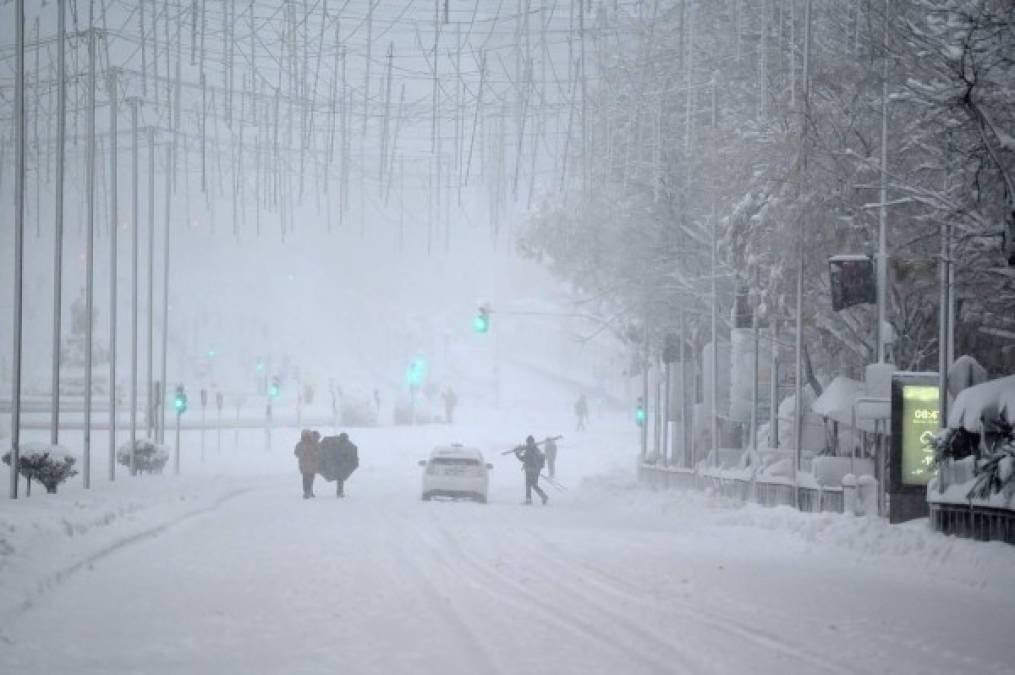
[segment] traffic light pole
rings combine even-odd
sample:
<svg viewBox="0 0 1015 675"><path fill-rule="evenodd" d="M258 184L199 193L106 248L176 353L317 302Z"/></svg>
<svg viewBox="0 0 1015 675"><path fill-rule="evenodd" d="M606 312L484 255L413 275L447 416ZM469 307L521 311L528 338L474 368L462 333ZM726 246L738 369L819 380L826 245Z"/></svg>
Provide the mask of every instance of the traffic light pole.
<svg viewBox="0 0 1015 675"><path fill-rule="evenodd" d="M271 437L272 415L272 405L270 400L269 400L266 407L265 431L266 445L266 452L270 452L271 448Z"/></svg>
<svg viewBox="0 0 1015 675"><path fill-rule="evenodd" d="M200 458L202 465L205 459L206 435L206 395L204 390L201 391L201 419L200 442Z"/></svg>
<svg viewBox="0 0 1015 675"><path fill-rule="evenodd" d="M224 402L223 394L220 392L216 392L217 422L217 429L216 450L217 454L221 454L222 426L222 410Z"/></svg>
<svg viewBox="0 0 1015 675"><path fill-rule="evenodd" d="M179 475L180 471L180 447L181 425L181 415L178 411L176 415L175 442L174 461L174 475Z"/></svg>

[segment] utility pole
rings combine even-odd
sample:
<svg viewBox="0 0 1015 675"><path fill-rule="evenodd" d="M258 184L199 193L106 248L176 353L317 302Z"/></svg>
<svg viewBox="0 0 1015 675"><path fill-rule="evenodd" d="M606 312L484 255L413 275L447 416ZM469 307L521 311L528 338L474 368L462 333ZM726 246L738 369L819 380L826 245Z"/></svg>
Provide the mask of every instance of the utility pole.
<svg viewBox="0 0 1015 675"><path fill-rule="evenodd" d="M16 0L15 8L16 36L15 109L16 156L15 177L15 212L14 216L15 242L13 317L14 334L13 339L12 379L13 383L10 488L10 498L17 499L18 483L20 428L22 337L23 333L22 316L25 172L25 71L24 0Z"/></svg>
<svg viewBox="0 0 1015 675"><path fill-rule="evenodd" d="M51 403L50 440L51 445L57 445L59 441L61 342L62 326L62 275L64 207L66 110L66 85L65 42L66 38L65 9L66 0L57 0L58 22L57 55L57 132L54 243L54 282Z"/></svg>
<svg viewBox="0 0 1015 675"><path fill-rule="evenodd" d="M132 213L131 217L132 239L131 271L132 279L131 322L131 358L130 413L130 454L129 465L130 475L135 475L135 461L137 430L138 380L138 281L139 247L139 144L138 111L140 99L132 96L129 100L131 107L132 137L132 197L131 201Z"/></svg>
<svg viewBox="0 0 1015 675"><path fill-rule="evenodd" d="M118 215L117 172L118 163L117 150L117 131L118 113L117 70L110 68L108 75L110 118L110 247L110 334L109 339L110 361L109 408L109 464L108 473L110 482L115 480L116 455L116 435L117 413L116 409L117 381L117 268Z"/></svg>
<svg viewBox="0 0 1015 675"><path fill-rule="evenodd" d="M86 249L86 318L85 369L84 438L82 464L83 485L85 489L90 489L91 426L93 345L94 333L94 249L95 171L96 51L94 27L90 26L88 32L88 88L86 168L87 220Z"/></svg>

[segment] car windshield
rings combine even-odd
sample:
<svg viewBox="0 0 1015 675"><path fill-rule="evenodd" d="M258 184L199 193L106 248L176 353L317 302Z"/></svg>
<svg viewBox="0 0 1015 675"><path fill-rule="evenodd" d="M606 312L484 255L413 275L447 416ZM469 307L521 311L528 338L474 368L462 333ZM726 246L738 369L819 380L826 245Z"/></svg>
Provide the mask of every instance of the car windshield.
<svg viewBox="0 0 1015 675"><path fill-rule="evenodd" d="M435 457L430 460L432 465L451 466L478 466L480 463L477 459L457 457Z"/></svg>

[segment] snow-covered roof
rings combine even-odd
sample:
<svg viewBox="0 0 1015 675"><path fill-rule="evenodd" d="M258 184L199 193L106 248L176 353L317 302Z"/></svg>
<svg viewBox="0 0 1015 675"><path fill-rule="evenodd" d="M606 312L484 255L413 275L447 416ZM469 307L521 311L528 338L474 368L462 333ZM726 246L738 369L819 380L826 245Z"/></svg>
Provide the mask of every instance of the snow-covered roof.
<svg viewBox="0 0 1015 675"><path fill-rule="evenodd" d="M872 260L871 256L864 254L840 254L829 257L830 262L862 261L868 261Z"/></svg>
<svg viewBox="0 0 1015 675"><path fill-rule="evenodd" d="M837 376L824 389L822 395L812 403L811 410L816 414L848 426L853 425L852 410L855 400L866 395L863 383L844 376ZM874 431L873 420L887 418L890 414L890 408L888 403L864 402L856 405L856 426L866 431Z"/></svg>
<svg viewBox="0 0 1015 675"><path fill-rule="evenodd" d="M455 444L445 446L436 446L431 453L433 457L453 457L482 458L482 453L478 449Z"/></svg>
<svg viewBox="0 0 1015 675"><path fill-rule="evenodd" d="M1015 374L970 387L960 392L949 410L948 421L948 428L962 428L970 432L977 433L981 431L983 417L993 418L1002 414L1010 421L1015 420Z"/></svg>

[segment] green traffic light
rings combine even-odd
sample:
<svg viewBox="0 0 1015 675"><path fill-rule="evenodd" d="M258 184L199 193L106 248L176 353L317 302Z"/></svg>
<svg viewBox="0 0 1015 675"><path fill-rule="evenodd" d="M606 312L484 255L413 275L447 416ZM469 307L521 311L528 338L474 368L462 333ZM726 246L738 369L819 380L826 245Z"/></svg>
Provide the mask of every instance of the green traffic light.
<svg viewBox="0 0 1015 675"><path fill-rule="evenodd" d="M473 326L475 333L487 333L489 330L489 319L487 315L483 314L478 314L474 316Z"/></svg>
<svg viewBox="0 0 1015 675"><path fill-rule="evenodd" d="M175 394L174 403L174 408L177 415L181 415L186 412L188 403L186 395L182 389L183 388L178 388Z"/></svg>
<svg viewBox="0 0 1015 675"><path fill-rule="evenodd" d="M411 362L406 372L406 382L410 388L419 388L422 384L426 377L427 369L427 364L425 358L419 357Z"/></svg>
<svg viewBox="0 0 1015 675"><path fill-rule="evenodd" d="M643 425L646 420L646 412L644 408L640 406L636 409L635 418L638 425Z"/></svg>

